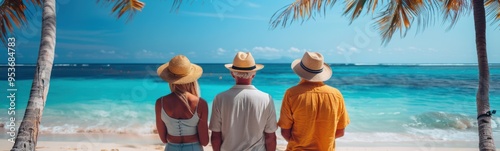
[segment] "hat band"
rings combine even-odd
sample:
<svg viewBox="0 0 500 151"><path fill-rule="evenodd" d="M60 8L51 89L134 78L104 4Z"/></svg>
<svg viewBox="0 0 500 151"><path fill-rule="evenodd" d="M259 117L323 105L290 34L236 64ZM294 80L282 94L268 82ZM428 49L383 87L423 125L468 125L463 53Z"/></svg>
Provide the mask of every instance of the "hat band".
<svg viewBox="0 0 500 151"><path fill-rule="evenodd" d="M253 70L257 67L255 65L250 67L238 67L233 65L231 68L237 70Z"/></svg>
<svg viewBox="0 0 500 151"><path fill-rule="evenodd" d="M314 70L309 68L304 65L302 61L301 60L300 65L305 71L306 71L310 73L316 73L314 74L321 73L323 70L323 68L322 68L318 70Z"/></svg>
<svg viewBox="0 0 500 151"><path fill-rule="evenodd" d="M192 68L190 68L190 70L186 73L181 74L177 74L173 72L168 68L166 69L169 70L171 74L172 74L177 77L183 77L188 75L192 72Z"/></svg>

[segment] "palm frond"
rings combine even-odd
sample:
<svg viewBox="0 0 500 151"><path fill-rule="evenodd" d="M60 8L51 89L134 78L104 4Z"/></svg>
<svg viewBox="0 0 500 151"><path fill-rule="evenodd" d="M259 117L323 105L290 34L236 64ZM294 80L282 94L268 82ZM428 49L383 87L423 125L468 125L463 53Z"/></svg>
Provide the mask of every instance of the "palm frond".
<svg viewBox="0 0 500 151"><path fill-rule="evenodd" d="M350 14L350 19L352 24L352 21L359 17L365 7L366 7L367 11L366 11L367 13L371 12L373 13L377 7L379 2L378 0L347 0L346 3L346 8L343 14L343 15L347 15Z"/></svg>
<svg viewBox="0 0 500 151"><path fill-rule="evenodd" d="M286 27L287 24L291 24L294 20L297 20L302 19L303 21L311 18L313 14L313 13L317 13L326 12L326 6L330 6L330 8L335 4L336 0L296 0L296 1L289 5L284 7L273 14L270 21L271 27L271 28L275 28L280 25L284 27Z"/></svg>
<svg viewBox="0 0 500 151"><path fill-rule="evenodd" d="M381 32L382 36L382 43L387 44L391 39L394 33L398 30L400 31L400 37L404 37L411 26L411 24L418 16L423 9L425 9L425 5L424 0L393 0L393 2L389 3L385 9L376 20L376 25Z"/></svg>
<svg viewBox="0 0 500 151"><path fill-rule="evenodd" d="M183 0L174 0L174 2L173 2L171 11L176 11L177 12L179 10Z"/></svg>
<svg viewBox="0 0 500 151"><path fill-rule="evenodd" d="M32 3L30 4L34 4L36 6L42 6L43 2L43 0L30 0L28 1Z"/></svg>
<svg viewBox="0 0 500 151"><path fill-rule="evenodd" d="M124 14L128 13L127 21L128 21L138 12L136 11L140 11L144 8L145 4L142 2L138 0L97 0L98 3L102 1L103 2L106 4L113 4L112 11L112 13L117 13L117 17L118 19L122 17Z"/></svg>
<svg viewBox="0 0 500 151"><path fill-rule="evenodd" d="M444 18L445 21L448 20L450 21L450 26L447 28L449 29L453 27L456 23L458 21L459 17L470 13L470 10L472 10L472 5L470 0L441 0L441 2Z"/></svg>
<svg viewBox="0 0 500 151"><path fill-rule="evenodd" d="M7 44L7 39L10 33L14 32L14 27L19 28L25 25L26 25L28 16L27 13L27 4L31 4L35 6L41 6L42 4L42 0L5 0L0 7L0 35L2 43L5 45Z"/></svg>
<svg viewBox="0 0 500 151"><path fill-rule="evenodd" d="M488 18L492 20L492 24L497 22L500 21L500 0L486 0L485 3L486 10ZM499 26L500 28L500 25Z"/></svg>

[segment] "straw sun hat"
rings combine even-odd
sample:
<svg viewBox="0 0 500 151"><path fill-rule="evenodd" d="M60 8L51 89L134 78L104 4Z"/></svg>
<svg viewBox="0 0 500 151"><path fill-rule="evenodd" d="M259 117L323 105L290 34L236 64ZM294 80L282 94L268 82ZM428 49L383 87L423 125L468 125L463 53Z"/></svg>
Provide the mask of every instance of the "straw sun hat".
<svg viewBox="0 0 500 151"><path fill-rule="evenodd" d="M328 80L332 75L332 70L328 64L324 63L324 59L322 55L320 53L314 52L306 52L302 58L303 59L296 59L296 60L292 62L291 67L292 69L297 75L306 80L316 82L320 82Z"/></svg>
<svg viewBox="0 0 500 151"><path fill-rule="evenodd" d="M231 71L244 72L251 72L255 71L260 70L265 66L261 64L256 64L254 59L250 52L238 52L235 57L233 61L233 64L225 64L225 67Z"/></svg>
<svg viewBox="0 0 500 151"><path fill-rule="evenodd" d="M192 64L186 56L182 55L178 55L174 57L169 61L169 62L162 65L157 69L157 73L160 77L161 78L169 83L174 84L184 84L193 82L200 78L203 72L202 68L196 64Z"/></svg>

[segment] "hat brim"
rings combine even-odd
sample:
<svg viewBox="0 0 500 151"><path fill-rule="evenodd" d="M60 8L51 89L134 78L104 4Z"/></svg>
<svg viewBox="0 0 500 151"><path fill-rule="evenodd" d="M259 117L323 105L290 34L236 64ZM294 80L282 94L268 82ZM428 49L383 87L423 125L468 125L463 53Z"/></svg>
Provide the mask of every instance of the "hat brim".
<svg viewBox="0 0 500 151"><path fill-rule="evenodd" d="M293 61L291 65L292 70L300 77L306 80L314 82L321 82L326 81L330 79L332 75L332 70L330 66L328 64L324 63L323 66L323 71L320 73L312 73L308 72L305 70L299 65L301 61L301 59L297 59Z"/></svg>
<svg viewBox="0 0 500 151"><path fill-rule="evenodd" d="M165 63L158 68L157 71L158 76L165 81L172 84L184 84L194 82L200 78L203 72L203 69L199 66L195 64L191 64L191 70L189 74L184 76L178 76L174 74L168 70L169 63Z"/></svg>
<svg viewBox="0 0 500 151"><path fill-rule="evenodd" d="M264 65L260 64L256 64L256 66L255 64L256 68L251 70L242 70L234 69L232 68L233 64L225 64L225 66L228 70L232 71L243 72L252 72L260 70L264 68Z"/></svg>

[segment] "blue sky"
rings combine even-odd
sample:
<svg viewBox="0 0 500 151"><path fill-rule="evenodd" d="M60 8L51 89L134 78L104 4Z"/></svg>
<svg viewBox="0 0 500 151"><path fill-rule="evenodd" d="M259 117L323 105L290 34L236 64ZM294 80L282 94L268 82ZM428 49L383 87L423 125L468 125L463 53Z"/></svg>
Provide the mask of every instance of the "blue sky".
<svg viewBox="0 0 500 151"><path fill-rule="evenodd" d="M317 15L314 20L310 20L303 23L297 22L286 28L269 29L269 20L273 13L292 1L258 0L230 0L194 1L184 3L178 13L171 13L171 1L145 0L146 7L127 23L124 18L117 20L110 7L96 4L95 0L57 0L57 38L55 63L164 63L177 54L184 54L194 63L229 63L237 51L250 51L260 63L290 63L293 59L300 58L305 51L321 52L328 63L477 63L472 15L463 17L452 30L447 31L448 24L440 21L418 34L412 29L404 39L396 35L388 45L381 45L380 33L373 29L371 15L362 17L349 25L349 20L341 15L343 2L339 1L333 9L327 11L326 16ZM30 20L30 27L14 32L18 44L16 58L18 63L35 63L40 37L41 9L32 11L34 15ZM500 44L494 41L500 39L500 30L495 28L498 23L487 28L489 62L500 63ZM218 10L215 6L222 6L226 11Z"/></svg>

